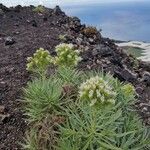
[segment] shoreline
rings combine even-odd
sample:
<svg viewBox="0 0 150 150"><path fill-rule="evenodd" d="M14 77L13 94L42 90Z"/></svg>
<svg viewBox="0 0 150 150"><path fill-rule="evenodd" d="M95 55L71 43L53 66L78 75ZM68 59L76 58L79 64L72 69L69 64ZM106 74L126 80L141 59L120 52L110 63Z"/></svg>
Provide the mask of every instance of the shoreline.
<svg viewBox="0 0 150 150"><path fill-rule="evenodd" d="M146 42L136 41L130 41L126 42L122 41L124 42L114 43L118 46L121 47L125 47L129 46L127 47L140 48L141 50L141 54L144 55L137 58L143 61L149 62L150 60L150 43Z"/></svg>

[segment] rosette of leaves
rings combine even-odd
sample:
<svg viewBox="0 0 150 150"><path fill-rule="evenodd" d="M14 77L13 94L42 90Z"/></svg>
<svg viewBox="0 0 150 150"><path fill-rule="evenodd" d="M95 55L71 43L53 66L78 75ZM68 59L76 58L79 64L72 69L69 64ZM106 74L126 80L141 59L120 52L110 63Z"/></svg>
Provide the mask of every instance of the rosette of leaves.
<svg viewBox="0 0 150 150"><path fill-rule="evenodd" d="M49 51L45 50L42 48L39 49L35 52L37 53L34 53L33 57L28 57L27 60L28 61L27 66L27 70L29 71L42 73L46 71L47 68L50 64L51 63L53 62L53 58L50 56Z"/></svg>
<svg viewBox="0 0 150 150"><path fill-rule="evenodd" d="M62 66L73 67L77 66L78 62L81 61L81 57L79 55L79 50L76 50L73 45L74 44L69 44L61 43L63 44L58 44L60 45L56 46L57 57L55 57L55 63L58 65Z"/></svg>
<svg viewBox="0 0 150 150"><path fill-rule="evenodd" d="M104 104L109 103L114 104L115 102L116 93L113 89L109 84L108 81L106 81L102 78L98 76L94 76L96 77L92 77L89 79L87 79L87 81L81 84L79 88L79 96L81 100L84 100L89 101L91 106L97 104Z"/></svg>

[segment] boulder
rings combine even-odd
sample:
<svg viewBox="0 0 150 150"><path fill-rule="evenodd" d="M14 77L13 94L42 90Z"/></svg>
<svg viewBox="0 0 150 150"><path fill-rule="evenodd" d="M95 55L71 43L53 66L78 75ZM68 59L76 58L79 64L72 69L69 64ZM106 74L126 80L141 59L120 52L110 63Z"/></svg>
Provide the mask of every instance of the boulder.
<svg viewBox="0 0 150 150"><path fill-rule="evenodd" d="M104 44L98 44L100 45L96 45L92 52L93 55L96 56L94 55L99 55L103 57L107 57L112 55L113 54L113 50L107 46L102 45Z"/></svg>
<svg viewBox="0 0 150 150"><path fill-rule="evenodd" d="M133 73L129 70L128 69L124 69L117 67L119 68L115 68L114 71L114 76L116 77L121 81L127 81L133 83L137 80L137 74Z"/></svg>

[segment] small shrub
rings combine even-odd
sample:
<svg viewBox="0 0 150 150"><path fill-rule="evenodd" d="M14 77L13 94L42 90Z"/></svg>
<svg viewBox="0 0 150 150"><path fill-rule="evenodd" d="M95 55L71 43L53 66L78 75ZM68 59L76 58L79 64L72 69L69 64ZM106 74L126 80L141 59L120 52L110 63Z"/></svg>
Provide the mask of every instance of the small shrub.
<svg viewBox="0 0 150 150"><path fill-rule="evenodd" d="M60 66L64 66L71 67L77 66L78 62L82 59L81 58L79 55L79 50L75 50L73 44L68 44L62 43L64 44L61 44L57 46L56 47L57 57L55 57L55 63Z"/></svg>
<svg viewBox="0 0 150 150"><path fill-rule="evenodd" d="M44 6L40 5L37 6L37 7L33 9L33 11L39 13L43 13L45 10Z"/></svg>
<svg viewBox="0 0 150 150"><path fill-rule="evenodd" d="M81 84L80 89L79 87L80 99L81 99L89 101L91 106L97 104L95 105L100 104L104 104L109 103L114 104L115 102L116 91L115 93L113 89L111 86L110 86L108 81L106 81L102 78L98 76L94 77L92 77L85 82Z"/></svg>
<svg viewBox="0 0 150 150"><path fill-rule="evenodd" d="M77 85L81 83L80 82L81 79L80 78L82 73L81 72L71 68L65 67L58 67L57 74L56 72L57 77L61 79L62 80L64 84L71 84L75 86L79 86Z"/></svg>
<svg viewBox="0 0 150 150"><path fill-rule="evenodd" d="M141 121L132 109L129 109L132 101L134 101L135 97L135 91L133 86L129 84L124 85L117 80L109 76L98 76L93 78L93 73L89 73L87 77L90 75L92 78L81 84L83 86L80 90L81 94L80 98L84 97L84 100L92 101L93 97L89 97L89 89L98 89L94 87L97 87L101 90L104 91L109 89L109 93L113 92L112 97L115 101L115 105L103 105L101 108L96 101L95 105L99 109L95 109L95 107L91 107L88 103L81 103L82 101L77 102L79 103L72 103L65 109L66 115L66 123L60 126L60 137L57 149L60 150L64 149L67 150L71 149L76 150L83 150L81 149L89 150L93 150L97 149L104 150L131 150L135 149L145 150L150 148L149 146L150 142L149 139L150 133L147 128L142 125ZM102 84L103 88L98 87ZM106 103L109 98L106 97ZM97 95L92 94L97 98ZM110 88L105 88L108 86Z"/></svg>
<svg viewBox="0 0 150 150"><path fill-rule="evenodd" d="M66 112L68 118L66 123L62 126L60 128L61 134L58 146L60 150L67 150L71 149L76 150L93 150L105 148L105 149L107 148L101 144L107 142L108 144L111 150L112 145L110 141L114 139L115 129L119 124L119 118L121 115L121 110L116 111L118 112L113 112L113 110L106 111L105 109L101 109L97 111L92 107L84 105L80 106L81 105L73 105L69 107L67 107ZM117 150L117 146L112 146L115 147Z"/></svg>
<svg viewBox="0 0 150 150"><path fill-rule="evenodd" d="M21 144L22 148L25 150L38 150L39 149L38 144L38 139L37 130L33 129L30 130L30 131L26 133L26 137L24 139L24 144Z"/></svg>
<svg viewBox="0 0 150 150"><path fill-rule="evenodd" d="M67 41L66 36L67 35L59 35L59 39L64 42Z"/></svg>
<svg viewBox="0 0 150 150"><path fill-rule="evenodd" d="M53 62L53 58L50 56L49 51L45 50L42 48L39 49L35 52L37 53L34 53L33 57L28 57L27 60L28 61L27 66L27 70L30 71L34 72L38 72L42 74L43 72L44 74L46 70L49 65Z"/></svg>
<svg viewBox="0 0 150 150"><path fill-rule="evenodd" d="M88 36L89 37L94 37L92 36L97 35L98 32L96 28L91 26L87 27L83 30L84 35Z"/></svg>
<svg viewBox="0 0 150 150"><path fill-rule="evenodd" d="M31 150L48 150L52 149L61 150L131 150L146 150L150 149L150 143L149 139L150 135L149 129L144 126L138 116L136 115L131 106L135 101L135 97L136 93L134 87L130 84L125 84L121 83L108 74L101 73L95 71L83 72L75 70L74 68L81 59L78 51L75 50L72 44L61 44L56 47L57 56L53 58L50 56L48 51L41 49L36 52L33 57L29 58L28 61L27 69L31 71L35 71L39 70L44 73L46 69L51 63L58 65L56 72L52 75L46 78L37 78L30 82L28 84L24 91L25 110L29 123L31 123L31 128L24 145L23 144L24 149Z"/></svg>
<svg viewBox="0 0 150 150"><path fill-rule="evenodd" d="M84 105L72 105L71 107L67 107L66 112L68 118L65 124L60 126L60 133L61 131L60 138L58 144L58 150L71 150L69 149L78 150L98 150L96 149L105 150L140 150L149 149L149 137L150 135L148 131L140 122L137 116L132 114L132 113L128 111L128 115L131 113L131 115L126 117L119 106L111 107L112 108L105 107L102 109L97 110L93 107L89 107Z"/></svg>
<svg viewBox="0 0 150 150"><path fill-rule="evenodd" d="M30 132L27 132L27 135L25 141L24 139L25 144L22 145L25 150L53 150L53 149L56 144L58 140L58 132L56 130L57 126L65 122L64 117L55 115L47 115L49 116L45 116L45 118L39 122L35 124L33 128L30 129Z"/></svg>
<svg viewBox="0 0 150 150"><path fill-rule="evenodd" d="M29 82L27 86L24 90L24 97L26 105L25 112L26 110L26 115L28 116L29 122L34 122L39 121L48 114L52 114L60 106L62 102L60 102L62 90L62 85L61 80L59 80L54 78L51 78L47 79L43 79L45 80L40 79L36 79L31 82Z"/></svg>

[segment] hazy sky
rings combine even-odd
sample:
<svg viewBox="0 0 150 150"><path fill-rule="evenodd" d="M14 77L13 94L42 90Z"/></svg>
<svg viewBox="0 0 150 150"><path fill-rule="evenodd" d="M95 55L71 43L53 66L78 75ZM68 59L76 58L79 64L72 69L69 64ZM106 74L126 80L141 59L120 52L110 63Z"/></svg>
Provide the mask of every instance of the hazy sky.
<svg viewBox="0 0 150 150"><path fill-rule="evenodd" d="M35 5L42 4L44 5L49 4L49 6L60 5L71 5L82 4L97 3L107 3L114 2L112 3L117 2L126 2L141 1L149 1L147 0L0 0L0 3L2 3L8 6L21 4L22 5L32 5L30 4Z"/></svg>

